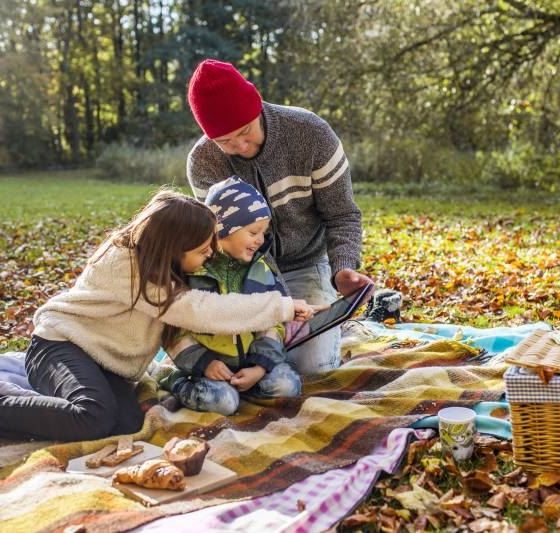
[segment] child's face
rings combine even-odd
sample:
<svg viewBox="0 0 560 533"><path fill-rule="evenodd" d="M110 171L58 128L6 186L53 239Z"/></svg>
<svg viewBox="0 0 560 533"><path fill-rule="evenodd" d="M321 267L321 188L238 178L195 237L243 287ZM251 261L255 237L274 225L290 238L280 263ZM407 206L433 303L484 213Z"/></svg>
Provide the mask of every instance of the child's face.
<svg viewBox="0 0 560 533"><path fill-rule="evenodd" d="M211 246L213 236L210 236L205 242L195 249L184 252L181 261L181 267L184 273L192 273L198 270L213 253L213 250Z"/></svg>
<svg viewBox="0 0 560 533"><path fill-rule="evenodd" d="M245 262L250 262L257 250L261 247L264 242L264 237L269 225L270 221L268 218L256 221L249 225L243 227L225 238L218 240L224 252L234 259Z"/></svg>

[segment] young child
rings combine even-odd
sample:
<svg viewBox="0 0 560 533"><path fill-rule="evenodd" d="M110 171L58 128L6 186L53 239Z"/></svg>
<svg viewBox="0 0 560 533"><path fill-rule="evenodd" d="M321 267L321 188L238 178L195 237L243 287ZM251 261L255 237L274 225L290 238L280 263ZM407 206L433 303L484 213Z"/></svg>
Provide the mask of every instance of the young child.
<svg viewBox="0 0 560 533"><path fill-rule="evenodd" d="M182 370L175 371L161 381L161 386L172 393L182 405L197 411L212 411L228 416L238 409L240 391L263 397L297 397L301 391L301 381L299 376L286 361L286 353L283 346L284 327L280 324L266 331L234 335L199 335L183 331L180 340L168 351ZM271 243L264 238L271 220L271 212L262 195L252 186L233 176L210 188L205 202L218 218L218 253L205 264L204 268L187 277L187 284L192 288L222 293L264 293L275 290L286 293L266 255ZM252 310L240 307L238 311L240 325L244 323L246 314ZM200 312L210 322L215 318L204 309Z"/></svg>
<svg viewBox="0 0 560 533"><path fill-rule="evenodd" d="M277 291L250 295L223 295L188 288L183 281L183 273L197 271L213 253L216 218L210 209L203 204L177 192L162 190L127 225L113 232L92 257L72 288L53 297L37 311L34 318L35 330L26 354L25 364L29 383L40 394L33 396L0 396L0 435L14 438L29 437L62 441L74 441L98 439L112 435L138 432L142 425L143 417L132 383L141 377L161 345L167 346L170 340L163 335L165 325L188 330L223 335L229 335L268 328L281 321L293 319L295 311L306 311L309 307L305 303L287 298ZM239 309L245 309L243 321L239 321Z"/></svg>

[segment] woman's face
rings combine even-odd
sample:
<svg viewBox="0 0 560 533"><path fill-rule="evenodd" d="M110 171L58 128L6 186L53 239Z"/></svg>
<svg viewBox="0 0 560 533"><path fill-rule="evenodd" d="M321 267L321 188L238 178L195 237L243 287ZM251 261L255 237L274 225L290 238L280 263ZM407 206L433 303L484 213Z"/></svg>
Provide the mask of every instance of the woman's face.
<svg viewBox="0 0 560 533"><path fill-rule="evenodd" d="M181 267L184 273L193 273L202 267L206 260L212 256L213 250L211 246L213 237L212 234L207 240L195 249L184 252L181 261Z"/></svg>

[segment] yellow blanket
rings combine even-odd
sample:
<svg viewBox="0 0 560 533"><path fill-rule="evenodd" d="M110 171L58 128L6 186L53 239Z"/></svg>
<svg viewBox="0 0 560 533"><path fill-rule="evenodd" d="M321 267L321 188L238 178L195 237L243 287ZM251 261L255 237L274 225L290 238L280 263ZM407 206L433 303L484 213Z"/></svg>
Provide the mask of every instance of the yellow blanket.
<svg viewBox="0 0 560 533"><path fill-rule="evenodd" d="M352 349L352 359L338 370L307 378L302 398L242 402L238 414L228 417L182 409L173 414L159 405L155 381L147 377L139 384L139 397L147 412L144 427L135 437L161 446L174 435L199 435L209 440L211 447L209 458L237 472L238 479L226 486L190 500L149 508L127 498L110 485L110 480L95 476L70 474L63 470L70 459L96 451L114 439L60 444L48 443L0 444L0 530L13 532L46 531L61 531L70 526L85 526L88 531L122 531L165 515L185 512L222 502L255 497L285 488L309 475L350 464L367 454L394 428L404 427L424 416L434 414L444 405L467 405L484 400L498 400L504 389L502 377L506 365L486 367L468 363L478 352L470 346L455 341L437 341L414 348L396 348L390 343L363 344Z"/></svg>

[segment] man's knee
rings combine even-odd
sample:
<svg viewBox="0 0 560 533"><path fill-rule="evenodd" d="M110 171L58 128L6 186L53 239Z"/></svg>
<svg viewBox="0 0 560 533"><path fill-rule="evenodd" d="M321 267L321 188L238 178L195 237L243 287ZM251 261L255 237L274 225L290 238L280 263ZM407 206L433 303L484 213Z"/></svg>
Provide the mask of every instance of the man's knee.
<svg viewBox="0 0 560 533"><path fill-rule="evenodd" d="M306 375L330 371L339 367L341 362L340 351L340 328L337 327L322 334L288 353L291 361L301 375Z"/></svg>

